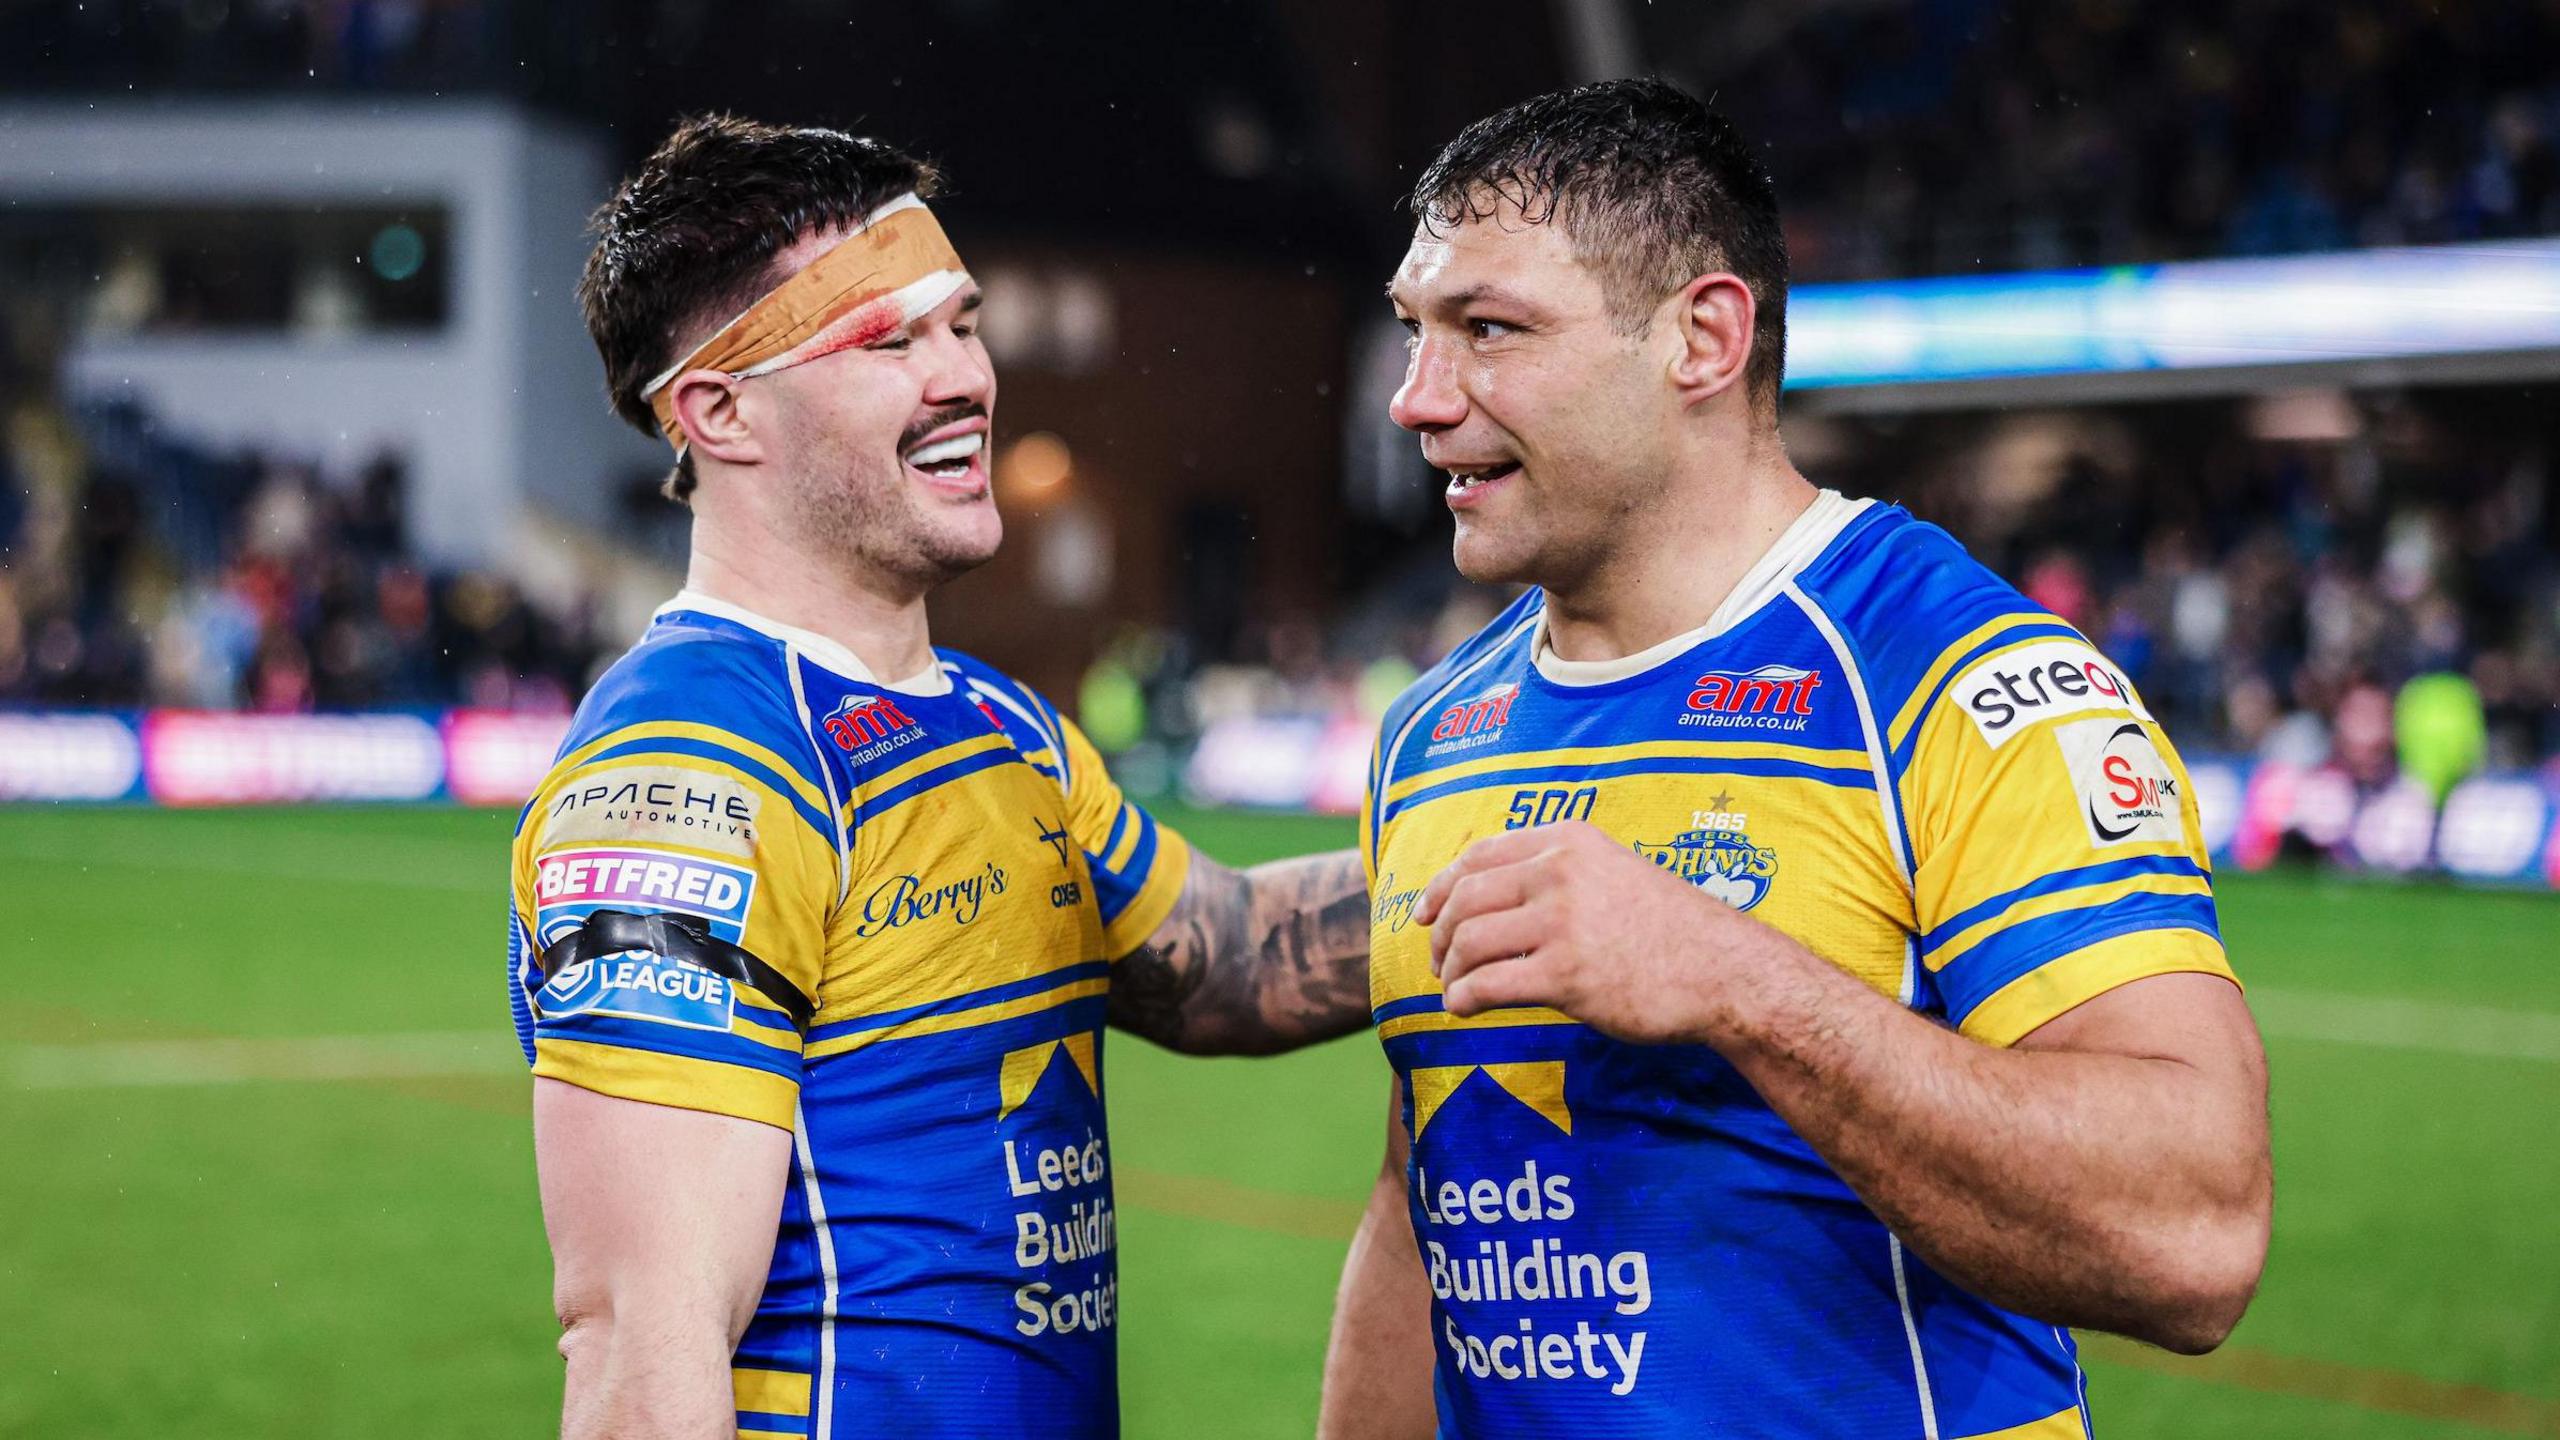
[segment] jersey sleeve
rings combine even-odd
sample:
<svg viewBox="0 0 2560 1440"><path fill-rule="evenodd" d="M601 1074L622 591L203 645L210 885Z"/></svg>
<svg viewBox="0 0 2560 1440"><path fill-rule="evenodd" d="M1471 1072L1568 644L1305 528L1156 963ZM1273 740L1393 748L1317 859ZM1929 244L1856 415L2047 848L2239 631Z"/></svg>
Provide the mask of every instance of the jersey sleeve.
<svg viewBox="0 0 2560 1440"><path fill-rule="evenodd" d="M1191 852L1183 837L1124 796L1097 751L1072 720L1056 716L1069 815L1068 826L1088 861L1103 924L1106 956L1115 961L1144 943L1167 918L1188 879Z"/></svg>
<svg viewBox="0 0 2560 1440"><path fill-rule="evenodd" d="M2120 670L2078 637L2044 635L1971 657L1920 718L1916 745L1901 781L1914 864L1914 904L1925 983L1960 1030L1990 1044L2007 1045L2099 994L2139 978L2178 971L2233 977L2218 936L2209 862L2187 774L2169 741Z"/></svg>
<svg viewBox="0 0 2560 1440"><path fill-rule="evenodd" d="M603 1094L792 1127L802 1066L802 1036L784 1006L758 989L684 962L638 950L596 957L545 979L535 957L598 910L684 915L761 960L809 1001L818 997L826 921L839 897L839 840L804 734L732 715L708 717L698 695L686 703L618 705L601 725L583 725L523 813L514 847L511 933L519 1033L536 1073Z"/></svg>

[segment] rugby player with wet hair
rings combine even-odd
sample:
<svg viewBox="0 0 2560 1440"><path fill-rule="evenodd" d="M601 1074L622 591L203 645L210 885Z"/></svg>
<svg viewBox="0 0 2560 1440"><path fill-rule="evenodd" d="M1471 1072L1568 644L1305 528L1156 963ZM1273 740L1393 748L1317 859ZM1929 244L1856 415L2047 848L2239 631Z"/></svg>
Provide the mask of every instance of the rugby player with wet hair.
<svg viewBox="0 0 2560 1440"><path fill-rule="evenodd" d="M1901 509L1818 489L1791 466L1778 426L1788 262L1772 182L1730 123L1668 84L1638 79L1543 95L1470 126L1415 186L1411 243L1387 295L1413 342L1392 413L1446 478L1457 568L1474 580L1534 587L1403 696L1383 722L1362 828L1375 896L1371 999L1396 1080L1384 1167L1347 1264L1329 1360L1322 1433L1332 1436L2084 1437L2088 1416L2069 1326L2112 1330L2192 1353L2216 1346L2243 1313L2266 1256L2271 1189L2263 1050L2221 945L2195 804L2174 749L2121 671L2076 633Z"/></svg>

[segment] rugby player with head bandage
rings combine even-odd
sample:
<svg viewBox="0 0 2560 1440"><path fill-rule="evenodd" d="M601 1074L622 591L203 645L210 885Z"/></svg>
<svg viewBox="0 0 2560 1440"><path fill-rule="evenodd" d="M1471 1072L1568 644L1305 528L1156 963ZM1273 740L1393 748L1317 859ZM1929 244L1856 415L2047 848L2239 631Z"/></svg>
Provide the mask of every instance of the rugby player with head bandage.
<svg viewBox="0 0 2560 1440"><path fill-rule="evenodd" d="M684 123L603 209L580 295L617 411L675 448L669 494L693 511L688 583L584 701L553 769L522 813L514 848L509 967L516 1028L533 1071L536 1150L567 1368L563 1433L574 1437L1111 1435L1116 1432L1117 1234L1104 1097L1107 1024L1189 1053L1274 1052L1347 1032L1367 1019L1363 869L1349 851L1230 872L1122 796L1084 734L1041 695L976 659L929 644L926 595L992 555L1001 533L987 466L996 383L976 329L980 293L932 212L933 170L868 138L714 117Z"/></svg>

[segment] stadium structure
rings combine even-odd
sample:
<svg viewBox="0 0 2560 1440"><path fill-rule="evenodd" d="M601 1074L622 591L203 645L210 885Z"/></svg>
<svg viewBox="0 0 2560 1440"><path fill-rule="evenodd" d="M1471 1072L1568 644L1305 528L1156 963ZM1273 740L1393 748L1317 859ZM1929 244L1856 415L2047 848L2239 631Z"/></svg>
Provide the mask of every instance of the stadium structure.
<svg viewBox="0 0 2560 1440"><path fill-rule="evenodd" d="M2275 1055L2285 1196L2266 1296L2231 1357L2185 1366L2126 1347L2095 1358L2141 1434L2560 1434L2560 1159L2514 1122L2560 1095L2560 404L2560 13L2530 0L2351 5L1853 0L1699 8L1615 0L1139 0L1102 10L992 0L712 7L675 0L129 0L0 6L0 817L26 895L6 971L33 997L4 1031L14 1153L64 1156L0 1186L36 1227L0 1249L0 1272L41 1279L0 1394L0 1431L144 1435L189 1391L207 1433L491 1433L545 1413L541 1256L520 1152L437 1177L423 1158L483 1149L521 1114L497 1005L496 917L508 814L548 765L576 698L681 581L683 516L656 495L665 452L612 418L572 294L591 210L678 114L711 109L870 129L939 158L954 179L946 217L989 291L1006 551L936 600L937 640L986 656L1077 711L1120 775L1236 859L1343 840L1383 701L1506 600L1457 580L1429 474L1384 412L1405 352L1377 289L1406 237L1398 197L1443 138L1500 103L1586 77L1657 72L1714 101L1767 147L1794 254L1785 438L1807 475L1939 523L2122 664L2182 744ZM1132 1433L1187 1434L1184 1406L1249 1395L1234 1433L1304 1433L1335 1246L1374 1163L1374 1055L1336 1047L1253 1085L1119 1071L1131 1234L1130 1411ZM312 1245L376 1257L424 1328L369 1331L311 1253L252 1237L349 1198L303 1156L414 1188ZM136 1287L192 1275L215 1322L180 1324L160 1375L79 1335L118 1320L70 1258L125 1250ZM412 1379L375 1394L330 1367L345 1324L415 1371L466 1363L485 1389L458 1411ZM1318 1118L1260 1150L1221 1116L1283 1104ZM422 968L338 1009L318 1000L348 975ZM440 1279L427 1236L488 1229ZM343 1055L288 1038L405 1036ZM118 976L103 991L49 975L71 961ZM297 1083L356 1100L302 1109ZM390 1116L415 1144L359 1136Z"/></svg>

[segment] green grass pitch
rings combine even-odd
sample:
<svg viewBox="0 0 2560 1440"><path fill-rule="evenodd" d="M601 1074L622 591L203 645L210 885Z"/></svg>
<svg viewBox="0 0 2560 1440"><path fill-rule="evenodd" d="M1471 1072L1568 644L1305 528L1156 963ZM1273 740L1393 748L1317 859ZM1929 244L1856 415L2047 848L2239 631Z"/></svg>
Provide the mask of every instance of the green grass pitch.
<svg viewBox="0 0 2560 1440"><path fill-rule="evenodd" d="M506 815L435 809L180 813L0 808L0 978L0 1436L536 1436L555 1429L559 1386L525 1112L500 979ZM2222 1355L2191 1363L2121 1344L2092 1344L2091 1392L2102 1435L2183 1437L2560 1435L2560 899L2276 875L2225 881L2224 926L2272 1038L2279 1196L2275 1250L2257 1306ZM1122 1218L1125 1412L1132 1437L1307 1435L1341 1243L1377 1163L1386 1072L1373 1041L1357 1038L1279 1061L1191 1061L1115 1039L1109 1068ZM1317 820L1182 813L1174 818L1216 855L1238 862L1349 842L1348 824Z"/></svg>

